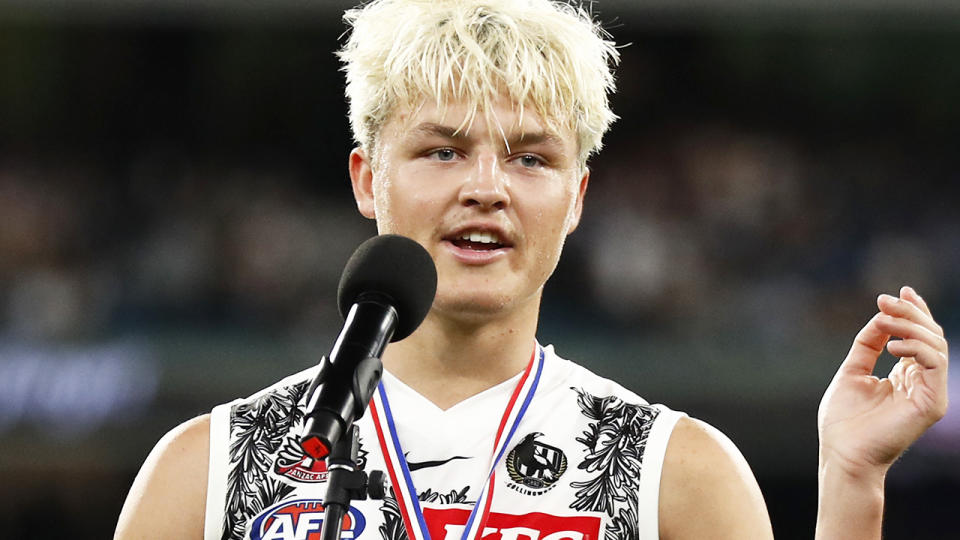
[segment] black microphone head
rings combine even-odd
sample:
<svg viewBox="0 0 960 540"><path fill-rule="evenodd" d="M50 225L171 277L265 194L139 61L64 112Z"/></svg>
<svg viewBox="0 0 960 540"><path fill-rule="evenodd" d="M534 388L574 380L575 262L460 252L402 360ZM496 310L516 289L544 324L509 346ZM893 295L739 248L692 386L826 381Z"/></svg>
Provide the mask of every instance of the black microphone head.
<svg viewBox="0 0 960 540"><path fill-rule="evenodd" d="M429 311L436 293L437 275L435 266L428 252L415 241L404 236L388 234L373 237L362 243L347 262L340 280L338 294L338 305L341 316L345 316L362 294L373 293L388 297L398 314L398 323L391 341L398 341L410 335L421 323Z"/></svg>

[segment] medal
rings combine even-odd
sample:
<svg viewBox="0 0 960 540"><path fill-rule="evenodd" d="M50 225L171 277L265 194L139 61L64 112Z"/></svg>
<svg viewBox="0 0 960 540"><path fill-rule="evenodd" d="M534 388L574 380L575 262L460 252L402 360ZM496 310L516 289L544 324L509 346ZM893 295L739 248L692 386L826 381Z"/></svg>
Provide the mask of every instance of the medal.
<svg viewBox="0 0 960 540"><path fill-rule="evenodd" d="M370 403L370 411L391 482L409 540L430 540L430 535L398 436L386 392L381 381ZM531 402L540 380L544 362L544 350L538 344L507 404L497 431L495 442L490 459L490 469L480 494L470 514L464 529L462 540L479 540L490 512L495 480L495 471Z"/></svg>

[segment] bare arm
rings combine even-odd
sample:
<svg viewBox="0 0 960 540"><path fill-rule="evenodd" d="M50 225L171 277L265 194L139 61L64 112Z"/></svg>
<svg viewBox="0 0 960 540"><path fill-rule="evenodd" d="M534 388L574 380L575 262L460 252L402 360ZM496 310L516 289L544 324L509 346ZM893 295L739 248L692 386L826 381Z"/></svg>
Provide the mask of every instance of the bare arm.
<svg viewBox="0 0 960 540"><path fill-rule="evenodd" d="M942 328L936 324L924 300L911 288L903 287L898 298L882 294L878 299L879 312L863 327L821 401L818 422L820 439L819 500L816 540L880 540L882 527L884 480L889 467L925 430L945 415L947 404L947 345ZM886 378L880 379L871 375L883 347L900 359ZM903 339L890 341L891 336Z"/></svg>
<svg viewBox="0 0 960 540"><path fill-rule="evenodd" d="M188 421L173 429L160 440L146 459L131 488L120 515L114 539L160 539L171 538L186 539L203 539L209 450L209 414Z"/></svg>
<svg viewBox="0 0 960 540"><path fill-rule="evenodd" d="M665 540L710 539L743 539L760 540L773 538L772 528L762 494L746 461L733 443L719 431L705 423L697 420L681 419L675 428L668 444L661 481L660 494L660 537Z"/></svg>

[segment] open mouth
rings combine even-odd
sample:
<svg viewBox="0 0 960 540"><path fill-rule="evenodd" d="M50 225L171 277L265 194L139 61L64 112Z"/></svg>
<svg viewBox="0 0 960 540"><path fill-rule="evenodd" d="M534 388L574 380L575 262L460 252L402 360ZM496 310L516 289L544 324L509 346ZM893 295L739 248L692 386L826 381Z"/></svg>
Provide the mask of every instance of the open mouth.
<svg viewBox="0 0 960 540"><path fill-rule="evenodd" d="M491 251L510 246L501 241L496 233L472 231L474 232L466 232L454 238L448 239L453 245L461 249L477 251Z"/></svg>

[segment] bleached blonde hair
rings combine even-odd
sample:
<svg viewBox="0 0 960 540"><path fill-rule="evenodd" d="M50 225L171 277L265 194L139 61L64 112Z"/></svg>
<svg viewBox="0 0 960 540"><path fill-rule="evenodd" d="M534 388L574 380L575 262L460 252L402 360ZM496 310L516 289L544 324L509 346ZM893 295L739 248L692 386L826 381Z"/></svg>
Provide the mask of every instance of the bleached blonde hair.
<svg viewBox="0 0 960 540"><path fill-rule="evenodd" d="M524 107L531 106L551 130L570 129L577 137L580 165L585 166L587 157L600 149L603 135L616 117L610 109L607 95L614 90L613 68L620 56L608 34L582 7L550 0L375 0L345 13L344 19L351 27L347 41L338 54L345 67L350 121L356 143L374 152L379 131L398 107L415 107L433 98L441 111L452 101L467 103L469 112L460 128L466 130L479 110L491 115L492 105L500 96L507 96L520 113L521 122Z"/></svg>

